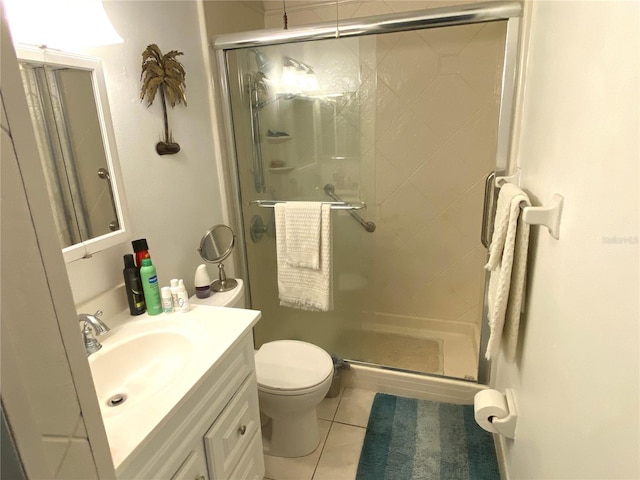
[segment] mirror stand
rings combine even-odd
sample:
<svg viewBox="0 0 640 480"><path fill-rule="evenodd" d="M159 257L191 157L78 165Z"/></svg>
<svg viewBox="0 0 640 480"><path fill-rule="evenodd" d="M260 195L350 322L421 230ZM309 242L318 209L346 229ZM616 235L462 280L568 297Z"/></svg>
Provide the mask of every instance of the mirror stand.
<svg viewBox="0 0 640 480"><path fill-rule="evenodd" d="M219 279L212 282L211 285L211 289L216 292L223 292L231 290L235 288L238 284L237 280L233 279L234 278L228 279L226 276L223 263L221 261L218 265L219 273Z"/></svg>
<svg viewBox="0 0 640 480"><path fill-rule="evenodd" d="M198 250L202 259L209 263L217 263L219 271L219 278L211 283L210 289L215 292L225 292L233 289L237 287L238 283L234 278L227 278L224 268L223 262L231 253L235 244L235 235L230 227L221 224L214 226L207 231L202 238Z"/></svg>

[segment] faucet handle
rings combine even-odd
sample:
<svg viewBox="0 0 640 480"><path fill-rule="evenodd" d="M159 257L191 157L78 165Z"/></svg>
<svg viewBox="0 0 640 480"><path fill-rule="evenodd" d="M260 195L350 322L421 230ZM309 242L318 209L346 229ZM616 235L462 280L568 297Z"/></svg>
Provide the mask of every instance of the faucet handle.
<svg viewBox="0 0 640 480"><path fill-rule="evenodd" d="M81 313L77 316L79 321L89 325L92 327L96 335L102 335L110 330L108 326L101 320L99 318L104 313L100 310L98 310L93 314L89 314Z"/></svg>

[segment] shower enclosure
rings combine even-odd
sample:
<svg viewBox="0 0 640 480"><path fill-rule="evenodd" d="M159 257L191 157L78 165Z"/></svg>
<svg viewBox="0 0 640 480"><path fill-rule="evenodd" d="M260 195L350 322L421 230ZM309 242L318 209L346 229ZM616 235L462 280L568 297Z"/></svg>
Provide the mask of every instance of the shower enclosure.
<svg viewBox="0 0 640 480"><path fill-rule="evenodd" d="M505 172L510 128L518 23L520 4L496 2L361 19L337 26L326 24L296 30L253 32L219 37L214 42L229 101L228 111L233 158L231 170L235 179L246 251L244 266L251 306L264 314L254 331L256 346L277 339L298 339L313 343L344 359L406 371L476 380L481 365L486 249L481 242L484 198L494 195L485 179L490 172ZM308 312L279 306L273 203L298 200L333 202L333 284L334 308L328 312Z"/></svg>

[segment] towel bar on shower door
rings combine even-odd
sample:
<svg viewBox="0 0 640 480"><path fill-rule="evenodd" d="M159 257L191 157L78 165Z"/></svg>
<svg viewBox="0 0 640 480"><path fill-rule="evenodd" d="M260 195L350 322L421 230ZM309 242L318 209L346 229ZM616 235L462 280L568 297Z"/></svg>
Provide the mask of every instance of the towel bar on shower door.
<svg viewBox="0 0 640 480"><path fill-rule="evenodd" d="M270 231L264 223L262 219L259 215L254 215L251 220L250 225L250 236L254 243L256 243L261 240L262 236ZM354 210L366 209L366 204L361 202L353 204L346 202L340 201L338 202L320 202L322 203L331 205L331 209L342 210L346 210L350 213ZM248 205L254 205L263 208L274 208L277 203L285 203L288 201L278 200L251 200Z"/></svg>
<svg viewBox="0 0 640 480"><path fill-rule="evenodd" d="M321 202L321 203L330 205L331 209L340 210L357 210L366 209L366 204L359 202L353 204L346 202L341 201L337 202ZM276 204L281 203L287 203L290 201L278 200L253 200L249 202L249 205L253 205L257 206L261 208L274 208Z"/></svg>
<svg viewBox="0 0 640 480"><path fill-rule="evenodd" d="M366 209L366 204L362 202L357 202L351 203L343 201L333 194L333 185L327 184L324 188L325 192L335 200L334 202L321 202L321 203L330 205L331 209L340 210L344 210L359 222L367 232L374 232L376 228L375 222L368 222L361 218L355 211ZM254 200L249 202L249 205L255 205L262 208L273 208L278 203L283 203L288 202L283 200Z"/></svg>

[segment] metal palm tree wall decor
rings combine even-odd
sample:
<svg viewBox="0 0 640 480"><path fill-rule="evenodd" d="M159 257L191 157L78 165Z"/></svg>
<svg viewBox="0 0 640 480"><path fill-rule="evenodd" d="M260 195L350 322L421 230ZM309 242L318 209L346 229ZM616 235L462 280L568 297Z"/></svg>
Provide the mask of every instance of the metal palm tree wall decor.
<svg viewBox="0 0 640 480"><path fill-rule="evenodd" d="M177 104L183 103L187 105L185 94L185 81L186 73L182 65L176 58L184 53L174 50L170 51L164 56L156 44L150 44L142 54L142 67L141 80L143 84L140 95L141 102L146 96L147 106L151 106L159 90L162 102L164 122L164 141L157 143L156 150L159 155L174 154L180 150L180 145L174 142L169 128L166 102L168 101L172 108Z"/></svg>

